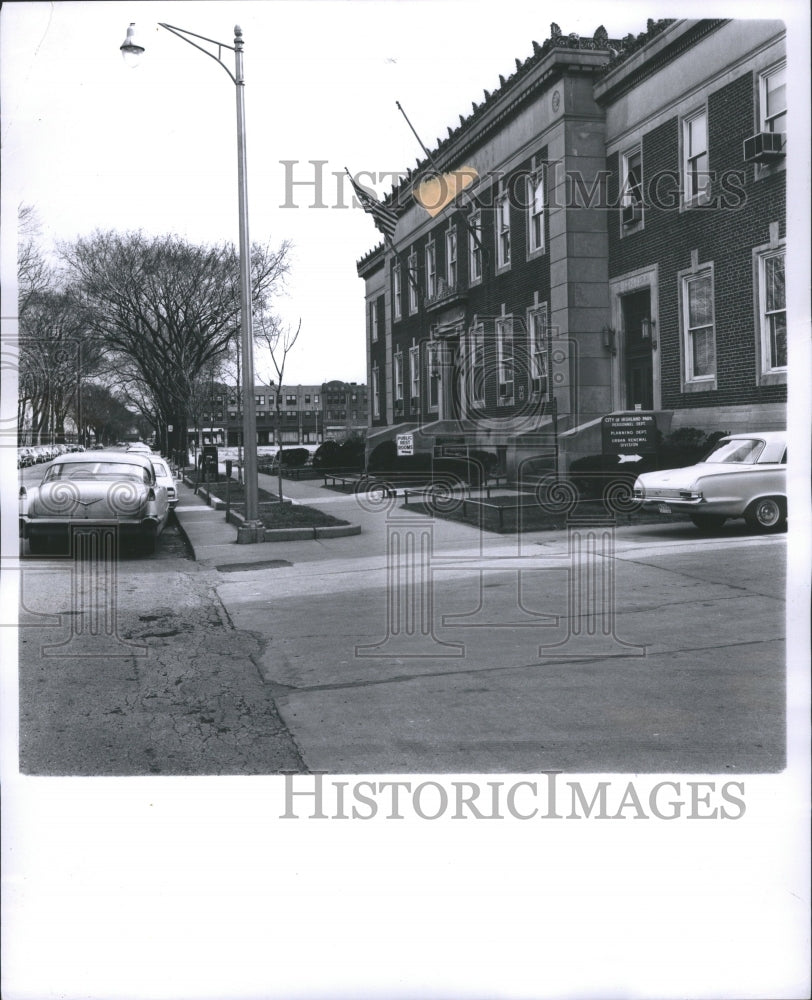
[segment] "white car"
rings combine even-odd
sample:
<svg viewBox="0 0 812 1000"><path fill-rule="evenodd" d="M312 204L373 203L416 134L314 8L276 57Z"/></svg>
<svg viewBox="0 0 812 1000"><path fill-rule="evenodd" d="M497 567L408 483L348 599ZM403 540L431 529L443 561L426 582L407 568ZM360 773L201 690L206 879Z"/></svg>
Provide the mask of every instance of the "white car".
<svg viewBox="0 0 812 1000"><path fill-rule="evenodd" d="M152 462L145 455L102 452L64 454L53 460L39 486L20 488L20 535L28 540L30 553L35 554L45 551L52 543L59 542L62 554L68 553L71 532L116 527L121 538L137 538L147 553L154 552L158 536L168 520L169 504L166 488L157 482Z"/></svg>
<svg viewBox="0 0 812 1000"><path fill-rule="evenodd" d="M722 438L704 460L694 466L644 473L635 481L634 496L647 509L659 510L662 514L688 514L695 525L702 530L716 530L729 518L744 518L751 531L774 532L785 529L787 516L786 472L787 452L787 435L784 431L742 433Z"/></svg>
<svg viewBox="0 0 812 1000"><path fill-rule="evenodd" d="M162 486L166 488L170 510L174 509L178 502L178 496L175 479L167 463L162 457L155 455L149 455L150 460L154 468L157 482Z"/></svg>
<svg viewBox="0 0 812 1000"><path fill-rule="evenodd" d="M148 455L151 454L151 450L150 446L143 442L133 442L127 445L126 449L127 453L139 453Z"/></svg>

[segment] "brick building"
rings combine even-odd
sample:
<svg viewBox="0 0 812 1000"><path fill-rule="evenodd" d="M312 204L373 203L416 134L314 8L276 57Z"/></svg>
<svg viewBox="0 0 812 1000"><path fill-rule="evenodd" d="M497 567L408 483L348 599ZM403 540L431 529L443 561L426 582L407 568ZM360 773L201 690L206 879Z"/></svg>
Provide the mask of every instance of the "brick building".
<svg viewBox="0 0 812 1000"><path fill-rule="evenodd" d="M288 447L296 445L317 445L330 438L341 440L354 431L365 431L367 426L367 386L335 380L328 383L290 386L256 385L255 392L257 446L281 445ZM239 389L214 383L201 406L200 418L189 428L192 441L197 441L198 427L202 428L203 442L233 447L240 443L242 432L242 413Z"/></svg>
<svg viewBox="0 0 812 1000"><path fill-rule="evenodd" d="M398 217L393 241L375 248L357 264L366 285L370 417L369 450L405 431L413 431L416 451L433 452L447 444L490 451L513 479L600 450L600 418L615 411L653 411L662 431L692 426L706 431L785 426L787 329L784 287L786 101L784 27L779 22L723 20L650 22L642 35L611 40L601 27L591 39L564 34L553 24L550 36L479 104L388 197L383 205ZM474 181L442 210L413 193L428 169Z"/></svg>

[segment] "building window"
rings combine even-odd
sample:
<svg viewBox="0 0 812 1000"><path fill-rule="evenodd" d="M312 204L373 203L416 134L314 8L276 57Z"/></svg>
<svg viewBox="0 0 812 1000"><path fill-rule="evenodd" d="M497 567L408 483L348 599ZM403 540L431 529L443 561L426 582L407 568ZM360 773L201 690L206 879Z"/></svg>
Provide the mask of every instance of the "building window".
<svg viewBox="0 0 812 1000"><path fill-rule="evenodd" d="M544 169L540 168L528 178L528 231L529 249L531 253L544 250L545 243L544 230L544 218L546 203Z"/></svg>
<svg viewBox="0 0 812 1000"><path fill-rule="evenodd" d="M707 131L707 113L703 110L683 120L683 165L684 187L683 197L686 205L707 203L710 196L710 182Z"/></svg>
<svg viewBox="0 0 812 1000"><path fill-rule="evenodd" d="M420 384L420 350L419 346L415 346L409 349L410 381L410 396L414 406L419 406Z"/></svg>
<svg viewBox="0 0 812 1000"><path fill-rule="evenodd" d="M393 372L394 394L394 399L396 403L403 401L403 358L402 354L399 350L393 357Z"/></svg>
<svg viewBox="0 0 812 1000"><path fill-rule="evenodd" d="M394 319L401 319L402 315L402 276L400 264L396 264L393 269L393 287Z"/></svg>
<svg viewBox="0 0 812 1000"><path fill-rule="evenodd" d="M509 267L511 258L510 223L510 205L507 191L502 191L496 199L496 230L497 252L497 266L500 268Z"/></svg>
<svg viewBox="0 0 812 1000"><path fill-rule="evenodd" d="M418 308L418 295L417 291L418 287L417 282L418 278L417 265L417 256L415 252L409 255L408 264L409 292L409 307L410 313L416 312Z"/></svg>
<svg viewBox="0 0 812 1000"><path fill-rule="evenodd" d="M783 248L758 255L759 276L758 294L761 332L761 347L762 367L764 372L785 371L787 367L787 333L785 275L785 252Z"/></svg>
<svg viewBox="0 0 812 1000"><path fill-rule="evenodd" d="M760 82L761 131L773 133L781 133L786 132L787 111L786 86L786 65L782 64L761 75Z"/></svg>
<svg viewBox="0 0 812 1000"><path fill-rule="evenodd" d="M686 382L695 382L713 380L716 374L716 362L713 293L713 276L711 271L707 270L682 279L683 283L683 332Z"/></svg>
<svg viewBox="0 0 812 1000"><path fill-rule="evenodd" d="M469 278L472 283L481 281L483 272L482 245L482 219L480 210L471 214L469 221Z"/></svg>
<svg viewBox="0 0 812 1000"><path fill-rule="evenodd" d="M317 393L313 398L314 398L314 404L318 406L320 398L318 394Z"/></svg>
<svg viewBox="0 0 812 1000"><path fill-rule="evenodd" d="M446 281L448 288L452 290L456 288L457 282L457 233L455 227L447 231L445 236L446 244Z"/></svg>
<svg viewBox="0 0 812 1000"><path fill-rule="evenodd" d="M311 396L309 395L305 395L304 400L306 405L310 405L311 401Z"/></svg>
<svg viewBox="0 0 812 1000"><path fill-rule="evenodd" d="M255 406L264 406L265 399L264 395L255 395Z"/></svg>
<svg viewBox="0 0 812 1000"><path fill-rule="evenodd" d="M368 307L369 313L369 328L371 341L375 343L378 339L378 327L377 300L369 301Z"/></svg>
<svg viewBox="0 0 812 1000"><path fill-rule="evenodd" d="M379 418L380 414L379 374L379 369L376 363L372 368L372 412L374 418Z"/></svg>
<svg viewBox="0 0 812 1000"><path fill-rule="evenodd" d="M530 390L531 396L539 399L545 398L548 394L549 348L547 313L546 304L529 312L528 335L529 370L531 379Z"/></svg>
<svg viewBox="0 0 812 1000"><path fill-rule="evenodd" d="M437 410L439 405L439 387L441 375L440 362L440 350L439 346L436 342L432 342L428 346L426 354L427 366L428 388L428 406L430 410Z"/></svg>
<svg viewBox="0 0 812 1000"><path fill-rule="evenodd" d="M623 155L622 160L621 222L623 231L639 225L643 222L643 189L642 166L642 149L638 147Z"/></svg>
<svg viewBox="0 0 812 1000"><path fill-rule="evenodd" d="M485 402L485 340L483 327L479 326L473 329L469 335L468 364L468 376L467 383L469 404L476 406L483 406Z"/></svg>
<svg viewBox="0 0 812 1000"><path fill-rule="evenodd" d="M437 287L436 248L434 242L426 244L425 253L426 296L430 301L436 297Z"/></svg>
<svg viewBox="0 0 812 1000"><path fill-rule="evenodd" d="M288 394L286 397L286 406L295 406L297 401L296 395L292 394Z"/></svg>
<svg viewBox="0 0 812 1000"><path fill-rule="evenodd" d="M512 318L499 319L496 324L497 342L498 386L498 405L509 405L513 403L514 387L514 351Z"/></svg>

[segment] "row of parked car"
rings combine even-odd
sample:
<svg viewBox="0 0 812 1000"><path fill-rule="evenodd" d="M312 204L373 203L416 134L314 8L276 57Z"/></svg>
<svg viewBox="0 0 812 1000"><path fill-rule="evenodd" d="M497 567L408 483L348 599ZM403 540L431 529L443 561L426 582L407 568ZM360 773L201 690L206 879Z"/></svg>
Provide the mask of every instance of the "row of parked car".
<svg viewBox="0 0 812 1000"><path fill-rule="evenodd" d="M107 450L94 448L74 454L62 453L51 459L39 485L24 484L19 491L20 537L27 539L30 553L36 555L56 548L62 555L70 553L71 536L77 534L98 533L99 529L115 528L122 540L135 540L148 554L155 551L158 537L166 525L170 513L178 501L176 483L168 462L161 455L151 452L149 446L140 442Z"/></svg>
<svg viewBox="0 0 812 1000"><path fill-rule="evenodd" d="M44 444L19 447L17 451L17 468L25 468L50 461L59 456L68 453L81 452L85 451L84 445L74 444Z"/></svg>

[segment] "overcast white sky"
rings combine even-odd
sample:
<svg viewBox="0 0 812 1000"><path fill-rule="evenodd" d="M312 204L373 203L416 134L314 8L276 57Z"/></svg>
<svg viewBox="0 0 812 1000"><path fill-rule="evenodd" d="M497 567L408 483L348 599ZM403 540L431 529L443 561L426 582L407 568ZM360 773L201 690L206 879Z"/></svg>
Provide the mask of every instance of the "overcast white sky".
<svg viewBox="0 0 812 1000"><path fill-rule="evenodd" d="M278 0L274 2L5 3L0 16L2 34L3 166L8 206L22 201L37 207L46 246L100 229L179 233L196 242L237 241L236 122L234 85L214 62L157 26L160 20L230 44L235 22L244 28L250 233L255 242L291 240L295 246L288 292L278 309L293 325L302 319L302 337L289 359L286 381L308 383L334 378L365 381L363 284L355 271L355 262L380 240L371 219L359 209L340 208L333 171L395 172L413 165L421 150L395 104L398 99L428 147L498 83L499 74L510 75L557 19L563 31L591 35L602 22L612 37L645 30L647 17L660 15L652 4L597 5L583 2L552 7L520 0L482 3L458 0ZM316 169L309 161L323 161L323 208L314 208L314 187L294 187L294 208L287 207L284 160L295 161L293 180L313 181ZM146 51L137 70L126 68L118 50L131 20ZM388 180L372 185L383 195L392 187Z"/></svg>

